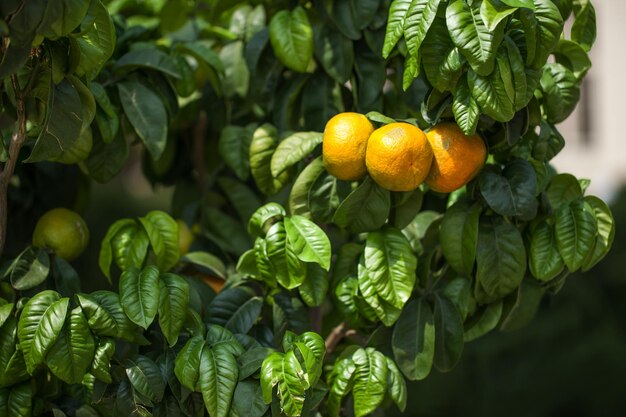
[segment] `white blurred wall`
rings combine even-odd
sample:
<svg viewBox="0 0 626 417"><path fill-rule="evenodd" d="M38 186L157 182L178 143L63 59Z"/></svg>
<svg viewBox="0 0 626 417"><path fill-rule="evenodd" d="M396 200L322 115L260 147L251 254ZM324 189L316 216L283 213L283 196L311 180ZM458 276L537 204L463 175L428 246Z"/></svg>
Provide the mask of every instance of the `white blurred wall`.
<svg viewBox="0 0 626 417"><path fill-rule="evenodd" d="M593 67L588 74L581 93L581 101L575 111L569 119L558 126L566 141L566 148L552 161L560 172L570 172L580 178L587 178L593 180L588 192L609 199L626 180L626 83L626 0L592 0L596 9L598 30L596 43L591 52Z"/></svg>

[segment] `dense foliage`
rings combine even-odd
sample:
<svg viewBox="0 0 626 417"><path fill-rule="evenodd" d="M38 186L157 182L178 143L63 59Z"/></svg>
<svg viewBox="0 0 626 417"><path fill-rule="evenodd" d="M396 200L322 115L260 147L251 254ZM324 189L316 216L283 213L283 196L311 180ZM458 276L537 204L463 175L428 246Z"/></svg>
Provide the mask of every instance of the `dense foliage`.
<svg viewBox="0 0 626 417"><path fill-rule="evenodd" d="M609 251L614 234L612 213L601 199L584 195L589 182L554 172L549 162L566 144L555 125L567 118L576 106L596 31L594 6L587 0L387 0L272 1L182 0L140 2L127 0L3 0L0 4L0 161L0 249L2 256L0 299L0 414L19 417L44 414L91 416L265 416L366 415L386 406L406 407L406 380L424 380L432 370L450 371L460 360L464 345L494 329L513 330L530 323L544 294L559 292L570 272L590 269ZM322 131L329 118L341 111L359 111L379 125L401 119L425 130L441 121L455 121L467 135L477 132L489 146L488 164L470 184L448 195L436 193L423 186L412 192L389 192L367 177L362 182L342 182L326 172L321 156ZM120 172L135 149L141 149L144 174L153 183L175 186L171 214L158 211L112 223L100 246L99 264L91 269L108 277L112 287L85 294L74 267L48 250L27 245L39 213L56 205L82 208L90 181L108 182ZM198 233L190 253L180 253L178 217ZM226 280L226 288L217 294L197 277L204 274ZM566 19L574 20L569 34L562 33Z"/></svg>

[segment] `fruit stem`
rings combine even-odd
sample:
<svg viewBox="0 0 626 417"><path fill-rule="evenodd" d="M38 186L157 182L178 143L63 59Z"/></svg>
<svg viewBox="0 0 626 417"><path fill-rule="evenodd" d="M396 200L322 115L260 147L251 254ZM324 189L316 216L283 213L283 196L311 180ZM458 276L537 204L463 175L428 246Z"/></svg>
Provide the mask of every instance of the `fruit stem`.
<svg viewBox="0 0 626 417"><path fill-rule="evenodd" d="M9 147L8 154L8 159L5 163L0 174L0 256L3 252L6 240L7 214L8 200L7 195L10 182L16 167L20 151L26 139L26 117L24 93L19 86L17 75L12 75L11 79L15 95L17 118L17 130L12 136Z"/></svg>
<svg viewBox="0 0 626 417"><path fill-rule="evenodd" d="M326 353L328 354L332 353L335 348L340 341L348 334L349 330L348 325L346 321L343 321L338 325L330 332L325 341Z"/></svg>

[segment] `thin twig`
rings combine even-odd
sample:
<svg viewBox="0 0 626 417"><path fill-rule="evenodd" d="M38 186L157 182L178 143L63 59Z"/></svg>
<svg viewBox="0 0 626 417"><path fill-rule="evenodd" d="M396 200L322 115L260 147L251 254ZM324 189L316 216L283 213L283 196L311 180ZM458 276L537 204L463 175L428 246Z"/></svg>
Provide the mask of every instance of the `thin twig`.
<svg viewBox="0 0 626 417"><path fill-rule="evenodd" d="M340 341L348 334L349 330L348 325L346 321L343 321L338 325L331 331L327 337L325 343L327 355L328 354L332 353L335 348Z"/></svg>
<svg viewBox="0 0 626 417"><path fill-rule="evenodd" d="M3 252L6 240L7 217L8 199L7 195L10 182L15 170L19 156L20 151L26 139L26 116L24 98L24 92L20 89L17 76L13 75L11 78L15 95L18 129L12 136L9 147L8 158L0 174L0 255Z"/></svg>

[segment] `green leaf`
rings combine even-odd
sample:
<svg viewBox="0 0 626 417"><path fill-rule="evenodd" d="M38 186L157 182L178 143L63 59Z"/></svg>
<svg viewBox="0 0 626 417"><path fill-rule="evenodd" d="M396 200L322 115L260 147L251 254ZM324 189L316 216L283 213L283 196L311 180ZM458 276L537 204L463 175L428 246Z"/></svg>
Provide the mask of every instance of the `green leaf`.
<svg viewBox="0 0 626 417"><path fill-rule="evenodd" d="M453 42L457 46L468 61L475 73L481 76L488 76L493 72L495 65L496 53L503 38L504 29L504 25L500 24L491 32L480 17L480 2L476 2L471 6L462 0L456 0L447 6L446 13L446 19L449 32Z"/></svg>
<svg viewBox="0 0 626 417"><path fill-rule="evenodd" d="M405 376L411 380L421 380L427 377L432 367L435 348L435 329L432 310L428 302L424 298L419 298L408 303L402 312L394 328L392 339L392 345L395 360Z"/></svg>
<svg viewBox="0 0 626 417"><path fill-rule="evenodd" d="M293 185L289 197L289 211L291 215L300 215L308 218L312 217L309 205L309 195L313 185L318 178L326 172L321 156L313 160L299 175Z"/></svg>
<svg viewBox="0 0 626 417"><path fill-rule="evenodd" d="M48 109L45 122L29 156L24 162L38 162L52 159L58 157L66 150L71 148L78 139L83 124L82 105L79 94L74 86L68 80L64 80L50 89L48 99Z"/></svg>
<svg viewBox="0 0 626 417"><path fill-rule="evenodd" d="M575 19L571 29L571 40L579 44L586 52L589 52L595 41L596 37L596 14L595 9L591 1L585 1L583 6L575 14Z"/></svg>
<svg viewBox="0 0 626 417"><path fill-rule="evenodd" d="M153 47L131 50L119 58L115 63L115 70L131 71L137 68L145 68L158 71L176 79L180 79L181 77L176 61L164 52Z"/></svg>
<svg viewBox="0 0 626 417"><path fill-rule="evenodd" d="M390 7L388 17L384 42L384 46L382 52L385 59L389 56L394 47L401 38L404 32L405 24L407 13L412 3L412 0L393 0Z"/></svg>
<svg viewBox="0 0 626 417"><path fill-rule="evenodd" d="M495 328L500 320L502 313L502 308L503 304L501 300L487 305L476 313L465 327L464 338L464 342L470 342L484 335Z"/></svg>
<svg viewBox="0 0 626 417"><path fill-rule="evenodd" d="M57 39L67 35L79 26L87 13L91 2L83 0L65 0L53 5L48 2L45 14L37 32L41 35L47 38Z"/></svg>
<svg viewBox="0 0 626 417"><path fill-rule="evenodd" d="M443 253L446 259L452 268L459 273L465 276L471 276L473 270L476 252L478 233L478 226L481 208L478 204L471 205L463 202L458 202L452 206L446 211L442 221L439 236Z"/></svg>
<svg viewBox="0 0 626 417"><path fill-rule="evenodd" d="M574 201L567 206L561 208L555 212L555 229L556 243L559 251L566 265L571 272L578 270L584 263L587 256L593 251L593 247L596 237L597 230L596 221L593 208L583 200L579 199Z"/></svg>
<svg viewBox="0 0 626 417"><path fill-rule="evenodd" d="M534 17L531 21L536 19L537 22L536 27L537 28L536 35L537 42L535 50L536 50L535 56L532 62L532 67L537 70L542 68L546 63L547 59L556 46L563 30L563 19L557 6L550 0L534 0L535 8ZM525 13L531 14L533 13L525 9Z"/></svg>
<svg viewBox="0 0 626 417"><path fill-rule="evenodd" d="M112 383L112 378L110 372L110 362L115 352L115 343L113 339L105 338L100 340L95 350L92 363L89 372L101 381L108 384Z"/></svg>
<svg viewBox="0 0 626 417"><path fill-rule="evenodd" d="M159 325L166 339L171 347L177 343L179 335L183 327L189 303L189 285L184 279L177 275L170 273L162 274L159 281L159 303L158 307Z"/></svg>
<svg viewBox="0 0 626 417"><path fill-rule="evenodd" d="M260 314L263 306L263 299L255 295L254 291L246 287L236 287L227 289L222 291L214 298L209 306L208 311L209 322L222 326L234 333L245 334L252 328Z"/></svg>
<svg viewBox="0 0 626 417"><path fill-rule="evenodd" d="M492 118L497 121L506 122L512 119L515 113L513 97L509 96L506 85L501 72L500 65L496 65L492 74L488 76L480 76L471 69L468 72L468 85L474 98L484 114ZM504 68L510 71L510 68L505 65Z"/></svg>
<svg viewBox="0 0 626 417"><path fill-rule="evenodd" d="M219 56L224 65L224 73L223 86L224 94L228 97L232 97L236 94L242 97L246 97L249 89L250 79L250 73L245 60L244 53L244 45L243 41L236 41L225 45L221 50Z"/></svg>
<svg viewBox="0 0 626 417"><path fill-rule="evenodd" d="M46 363L51 372L60 379L69 384L76 384L81 383L94 357L95 347L95 343L87 321L80 307L76 307L71 312L69 318L60 333L56 341L49 351L46 358Z"/></svg>
<svg viewBox="0 0 626 417"><path fill-rule="evenodd" d="M233 126L227 126L222 130L219 142L219 150L220 154L228 166L234 171L238 178L244 181L249 177L250 161L250 145L252 140L252 136L254 132L254 125L248 125L247 127Z"/></svg>
<svg viewBox="0 0 626 417"><path fill-rule="evenodd" d="M274 349L258 346L260 347L254 347L248 350L241 355L237 359L239 367L239 380L240 382L253 375L260 369L264 360ZM235 395L235 402L237 399Z"/></svg>
<svg viewBox="0 0 626 417"><path fill-rule="evenodd" d="M458 125L465 134L469 136L475 134L478 123L481 113L480 109L469 88L466 78L462 78L456 86L452 108L455 119Z"/></svg>
<svg viewBox="0 0 626 417"><path fill-rule="evenodd" d="M2 327L7 320L11 315L15 306L14 303L6 303L0 305L0 327Z"/></svg>
<svg viewBox="0 0 626 417"><path fill-rule="evenodd" d="M385 324L389 325L393 323L397 317L387 317L384 302L398 310L402 309L412 293L415 282L415 273L417 265L417 259L413 253L407 239L399 230L388 227L378 231L369 233L364 250L360 258L358 270L359 287L367 303L375 309L379 317Z"/></svg>
<svg viewBox="0 0 626 417"><path fill-rule="evenodd" d="M594 196L587 196L584 201L590 205L594 212L597 225L597 232L593 251L590 254L586 259L582 267L583 272L587 271L597 264L608 252L612 245L615 235L615 223L610 208L601 200Z"/></svg>
<svg viewBox="0 0 626 417"><path fill-rule="evenodd" d="M578 44L572 41L561 39L554 51L556 62L568 68L574 75L579 82L581 81L591 67L592 65L591 61L586 51Z"/></svg>
<svg viewBox="0 0 626 417"><path fill-rule="evenodd" d="M396 228L401 229L405 228L414 219L421 209L424 196L421 189L417 188L416 190L408 192L392 192L391 195L393 204L391 210L390 218L393 219L392 224Z"/></svg>
<svg viewBox="0 0 626 417"><path fill-rule="evenodd" d="M263 204L255 192L245 184L235 179L228 177L218 177L217 180L219 186L224 192L234 208L236 210L239 217L244 222L248 220L258 207L259 207Z"/></svg>
<svg viewBox="0 0 626 417"><path fill-rule="evenodd" d="M525 279L518 288L517 295L515 302L501 322L500 329L504 331L515 331L527 325L535 316L539 308L541 300L546 291L546 287L537 281L530 279Z"/></svg>
<svg viewBox="0 0 626 417"><path fill-rule="evenodd" d="M547 64L544 68L540 82L543 93L543 109L549 123L556 124L561 122L568 118L574 110L580 97L580 89L577 78L572 71L560 64Z"/></svg>
<svg viewBox="0 0 626 417"><path fill-rule="evenodd" d="M8 417L31 417L32 415L33 397L32 386L29 382L23 384L14 386L8 389L0 389L0 411Z"/></svg>
<svg viewBox="0 0 626 417"><path fill-rule="evenodd" d="M19 319L17 332L20 343L18 344L23 353L28 372L32 375L38 365L42 363L59 336L66 318L69 299L60 297L56 292L49 290L45 290L35 295L27 302L22 311Z"/></svg>
<svg viewBox="0 0 626 417"><path fill-rule="evenodd" d="M352 41L330 25L321 25L315 27L314 36L315 55L327 74L331 76L335 81L342 84L349 80L352 74L355 56Z"/></svg>
<svg viewBox="0 0 626 417"><path fill-rule="evenodd" d="M271 159L271 172L273 177L277 178L291 167L299 162L316 149L318 145L322 143L322 134L317 132L297 132L282 140L278 145Z"/></svg>
<svg viewBox="0 0 626 417"><path fill-rule="evenodd" d="M291 11L283 10L275 14L272 18L269 27L270 41L277 57L285 66L297 72L306 72L313 55L313 32L306 11L301 7L297 7Z"/></svg>
<svg viewBox="0 0 626 417"><path fill-rule="evenodd" d="M331 255L331 244L329 239L325 232L314 223L304 217L298 215L284 218L284 225L289 243L298 258L305 262L313 262L318 264L327 271L330 269Z"/></svg>
<svg viewBox="0 0 626 417"><path fill-rule="evenodd" d="M235 417L260 417L264 416L268 408L268 407L263 400L261 384L257 381L247 380L238 383L234 393L231 414Z"/></svg>
<svg viewBox="0 0 626 417"><path fill-rule="evenodd" d="M517 7L513 7L499 0L482 0L480 11L480 15L484 24L486 25L489 31L494 31L501 22L516 11L517 11Z"/></svg>
<svg viewBox="0 0 626 417"><path fill-rule="evenodd" d="M413 0L408 8L404 25L404 36L409 57L417 57L421 45L425 37L435 18L441 0Z"/></svg>
<svg viewBox="0 0 626 417"><path fill-rule="evenodd" d="M546 197L552 209L555 211L570 204L570 203L583 197L583 193L579 182L572 174L559 174L552 177L552 178L545 192Z"/></svg>
<svg viewBox="0 0 626 417"><path fill-rule="evenodd" d="M74 39L78 46L80 53L79 61L76 70L77 75L91 80L95 78L108 60L111 58L115 47L116 39L116 31L111 17L105 6L98 0L92 1L86 19L82 22L90 22L86 26L81 23L81 32Z"/></svg>
<svg viewBox="0 0 626 417"><path fill-rule="evenodd" d="M136 342L134 332L136 328L134 324L124 312L118 294L110 291L105 291L101 290L92 293L88 295L84 294L78 294L77 299L83 311L87 318L89 327L93 330L96 335L114 337L133 342Z"/></svg>
<svg viewBox="0 0 626 417"><path fill-rule="evenodd" d="M441 92L446 91L452 91L461 75L465 59L450 37L446 23L445 11L442 7L433 22L423 42L420 52L427 79L431 85Z"/></svg>
<svg viewBox="0 0 626 417"><path fill-rule="evenodd" d="M328 273L316 263L307 263L306 265L307 271L305 280L299 288L300 295L305 303L310 307L320 306L325 299L328 290L329 282Z"/></svg>
<svg viewBox="0 0 626 417"><path fill-rule="evenodd" d="M120 99L125 114L139 137L145 145L153 160L157 160L161 157L166 145L167 140L168 116L162 100L154 91L137 81L125 81L117 84Z"/></svg>
<svg viewBox="0 0 626 417"><path fill-rule="evenodd" d="M535 9L535 4L534 6L533 0L501 0L501 2L512 7L524 7L533 10Z"/></svg>
<svg viewBox="0 0 626 417"><path fill-rule="evenodd" d="M470 280L464 277L459 277L451 280L447 283L443 289L442 294L453 302L456 306L461 314L462 319L465 320L469 312L470 305L473 301L471 295Z"/></svg>
<svg viewBox="0 0 626 417"><path fill-rule="evenodd" d="M446 372L452 370L460 358L463 348L464 343L463 334L463 321L459 311L453 302L444 296L436 294L434 306L435 346L435 352L433 360L435 367L441 371Z"/></svg>
<svg viewBox="0 0 626 417"><path fill-rule="evenodd" d="M548 281L556 277L563 269L565 264L559 253L556 241L554 226L545 221L530 229L529 265L531 274L540 281Z"/></svg>
<svg viewBox="0 0 626 417"><path fill-rule="evenodd" d="M17 332L18 320L10 315L0 328L0 387L8 387L30 378L30 376L27 371L24 356L19 346L20 345L17 336ZM6 306L12 304L4 304Z"/></svg>
<svg viewBox="0 0 626 417"><path fill-rule="evenodd" d="M161 373L159 366L153 361L147 357L142 355L138 355L133 358L125 360L125 371L128 378L135 391L154 403L162 401L166 383Z"/></svg>
<svg viewBox="0 0 626 417"><path fill-rule="evenodd" d="M349 194L347 198L341 202L334 215L333 222L342 228L346 228L354 233L358 233L375 230L379 229L385 222L388 216L391 204L389 191L384 189L374 182L370 177L366 177L362 184Z"/></svg>
<svg viewBox="0 0 626 417"><path fill-rule="evenodd" d="M526 270L526 252L521 234L515 226L506 222L501 217L481 218L479 226L478 243L477 250L476 297L479 302L487 303L501 298L513 292L520 285Z"/></svg>
<svg viewBox="0 0 626 417"><path fill-rule="evenodd" d="M309 191L308 200L309 207L313 219L326 223L332 222L336 211L342 202L341 200L349 194L351 190L350 183L338 180L327 172L324 167L315 180ZM368 187L375 186L370 184Z"/></svg>
<svg viewBox="0 0 626 417"><path fill-rule="evenodd" d="M198 251L196 252L189 252L180 260L183 262L190 263L199 269L208 273L216 276L225 280L226 278L226 267L222 261L218 257L207 252Z"/></svg>
<svg viewBox="0 0 626 417"><path fill-rule="evenodd" d="M248 231L251 235L255 235L260 237L264 237L269 227L277 221L280 221L286 214L285 210L279 203L270 202L258 208L249 219L248 224ZM271 223L267 223L271 221Z"/></svg>
<svg viewBox="0 0 626 417"><path fill-rule="evenodd" d="M50 257L45 249L42 248L36 249L30 246L20 254L13 262L11 266L10 281L15 290L22 291L34 288L44 282L48 276L50 269Z"/></svg>
<svg viewBox="0 0 626 417"><path fill-rule="evenodd" d="M223 250L238 256L242 254L251 247L252 243L250 236L246 233L244 225L238 220L215 207L210 206L204 208L202 228L204 236L218 245Z"/></svg>
<svg viewBox="0 0 626 417"><path fill-rule="evenodd" d="M135 268L139 269L143 266L148 254L148 249L150 244L150 240L143 227L141 227L137 221L126 219L117 222L108 230L116 232L118 223L127 221L126 226L121 228L113 236L108 246L103 242L101 249L101 262L105 262L102 259L103 252L107 250L112 250L113 260L122 272L131 268Z"/></svg>
<svg viewBox="0 0 626 417"><path fill-rule="evenodd" d="M124 136L120 134L115 135L110 143L107 143L98 135L94 133L92 150L88 158L84 161L84 165L90 177L100 183L106 183L119 173L128 157L129 151L128 144Z"/></svg>
<svg viewBox="0 0 626 417"><path fill-rule="evenodd" d="M119 286L120 300L124 311L132 322L145 329L153 322L158 310L159 302L159 270L153 266L149 266L140 271L136 269L129 269L121 274Z"/></svg>
<svg viewBox="0 0 626 417"><path fill-rule="evenodd" d="M174 219L166 213L161 211L151 211L145 216L139 219L143 226L150 240L150 244L156 256L156 265L162 271L167 271L177 264L180 256L179 249L179 238L178 225Z"/></svg>
<svg viewBox="0 0 626 417"><path fill-rule="evenodd" d="M200 336L195 336L188 340L176 357L174 371L176 376L182 385L194 392L199 379L202 353L205 345L204 339Z"/></svg>
<svg viewBox="0 0 626 417"><path fill-rule="evenodd" d="M266 238L267 250L267 256L272 265L277 281L284 287L288 289L292 289L301 285L306 276L306 269L304 263L299 259L294 247L288 239L284 223L280 222L272 225L268 231Z"/></svg>
<svg viewBox="0 0 626 417"><path fill-rule="evenodd" d="M105 89L102 85L95 82L92 82L89 86L97 104L95 119L104 143L111 143L119 130L119 117L115 108L111 102Z"/></svg>
<svg viewBox="0 0 626 417"><path fill-rule="evenodd" d="M393 360L387 357L384 359L386 359L388 370L387 391L394 402L398 407L400 411L404 411L406 407L407 393L406 383L400 371Z"/></svg>
<svg viewBox="0 0 626 417"><path fill-rule="evenodd" d="M361 417L371 413L382 403L387 387L387 379L388 369L386 359L384 355L373 348L359 348L352 356L355 367L353 394L354 400L354 412L356 417Z"/></svg>
<svg viewBox="0 0 626 417"><path fill-rule="evenodd" d="M250 146L250 167L252 172L252 176L258 188L266 195L272 195L279 191L287 182L290 176L288 172L283 173L277 178L273 177L271 171L271 163L272 157L278 145L277 134L276 128L268 124L264 124L255 131Z"/></svg>
<svg viewBox="0 0 626 417"><path fill-rule="evenodd" d="M222 349L210 349L205 346L201 355L199 382L200 387L206 408L211 416L220 417L228 417L234 392L238 379L238 368L236 359L230 352Z"/></svg>
<svg viewBox="0 0 626 417"><path fill-rule="evenodd" d="M514 158L508 163L501 176L485 169L479 179L480 191L490 207L497 213L504 216L517 216L524 220L528 220L533 219L536 215L538 207L538 203L535 196L536 186L536 174L531 164L525 160L518 158Z"/></svg>
<svg viewBox="0 0 626 417"><path fill-rule="evenodd" d="M510 68L511 78L512 93L514 98L512 99L515 111L521 110L528 105L528 102L533 93L526 90L529 88L525 70L525 64L521 52L515 42L509 36L505 36L504 43L506 54L502 49L497 58L501 73L505 74L506 68Z"/></svg>
<svg viewBox="0 0 626 417"><path fill-rule="evenodd" d="M328 393L327 406L329 413L331 417L338 417L342 400L349 392L352 388L356 370L356 366L351 358L344 358L336 361L336 362L328 376L328 384L330 388Z"/></svg>

